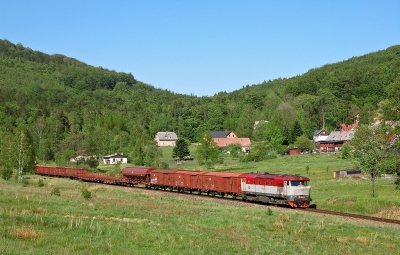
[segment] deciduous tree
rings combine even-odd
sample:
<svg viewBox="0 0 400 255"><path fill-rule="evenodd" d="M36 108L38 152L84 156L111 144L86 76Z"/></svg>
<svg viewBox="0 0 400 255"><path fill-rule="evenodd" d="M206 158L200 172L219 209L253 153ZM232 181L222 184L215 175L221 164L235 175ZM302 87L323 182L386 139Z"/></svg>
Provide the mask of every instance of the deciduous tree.
<svg viewBox="0 0 400 255"><path fill-rule="evenodd" d="M383 163L386 158L391 154L388 153L389 143L389 135L388 131L385 127L381 125L375 126L371 128L364 124L361 124L356 127L356 130L354 138L351 142L355 149L354 154L360 165L361 170L365 173L369 175L371 182L372 194L371 194L373 198L375 195L375 179L381 176L383 167L384 167Z"/></svg>
<svg viewBox="0 0 400 255"><path fill-rule="evenodd" d="M215 163L217 163L220 157L220 150L217 146L217 144L213 141L212 137L209 133L205 133L199 142L200 144L197 148L196 154L198 162L202 165L206 164L208 168L212 167Z"/></svg>

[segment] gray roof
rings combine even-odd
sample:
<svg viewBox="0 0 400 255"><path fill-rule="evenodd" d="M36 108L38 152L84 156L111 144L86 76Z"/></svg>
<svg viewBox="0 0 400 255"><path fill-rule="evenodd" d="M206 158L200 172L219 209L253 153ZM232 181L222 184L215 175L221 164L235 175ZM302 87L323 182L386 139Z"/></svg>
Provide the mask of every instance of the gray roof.
<svg viewBox="0 0 400 255"><path fill-rule="evenodd" d="M324 131L327 132L325 129L320 129L322 130L318 130L314 131L313 136L314 134L314 136L319 134L320 133Z"/></svg>
<svg viewBox="0 0 400 255"><path fill-rule="evenodd" d="M159 140L165 140L169 141L174 140L178 140L178 138L175 132L170 132L166 131L168 132L158 132L156 136L157 136Z"/></svg>
<svg viewBox="0 0 400 255"><path fill-rule="evenodd" d="M125 156L122 154L114 153L116 154L114 154L103 156L104 159L113 158L127 158L127 156Z"/></svg>
<svg viewBox="0 0 400 255"><path fill-rule="evenodd" d="M213 138L225 138L233 131L211 131L211 134Z"/></svg>
<svg viewBox="0 0 400 255"><path fill-rule="evenodd" d="M325 141L334 142L345 141L349 141L353 139L355 130L350 130L348 131L333 131L325 140Z"/></svg>

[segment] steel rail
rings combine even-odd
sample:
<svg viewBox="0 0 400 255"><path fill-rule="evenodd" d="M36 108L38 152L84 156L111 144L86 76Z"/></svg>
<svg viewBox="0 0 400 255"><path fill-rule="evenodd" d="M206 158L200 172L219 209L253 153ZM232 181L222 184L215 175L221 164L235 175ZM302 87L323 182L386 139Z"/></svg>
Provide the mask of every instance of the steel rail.
<svg viewBox="0 0 400 255"><path fill-rule="evenodd" d="M388 223L398 225L400 225L400 220L390 219L386 218L382 218L371 216L355 214L349 213L332 211L313 208L301 208L301 210L304 210L310 212L321 214L331 215L343 217L372 221L384 223Z"/></svg>

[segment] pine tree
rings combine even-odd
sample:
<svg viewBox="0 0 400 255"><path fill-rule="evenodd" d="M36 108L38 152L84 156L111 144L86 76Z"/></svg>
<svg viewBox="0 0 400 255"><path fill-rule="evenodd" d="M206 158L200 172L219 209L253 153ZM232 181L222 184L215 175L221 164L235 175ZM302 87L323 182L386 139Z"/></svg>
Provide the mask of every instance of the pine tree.
<svg viewBox="0 0 400 255"><path fill-rule="evenodd" d="M174 158L180 159L180 160L185 158L186 157L190 156L189 145L185 139L181 138L179 138L176 143L176 145L173 149L172 156Z"/></svg>
<svg viewBox="0 0 400 255"><path fill-rule="evenodd" d="M295 142L297 138L303 135L303 131L299 122L296 120L291 127L289 137L289 143L291 143L291 144Z"/></svg>

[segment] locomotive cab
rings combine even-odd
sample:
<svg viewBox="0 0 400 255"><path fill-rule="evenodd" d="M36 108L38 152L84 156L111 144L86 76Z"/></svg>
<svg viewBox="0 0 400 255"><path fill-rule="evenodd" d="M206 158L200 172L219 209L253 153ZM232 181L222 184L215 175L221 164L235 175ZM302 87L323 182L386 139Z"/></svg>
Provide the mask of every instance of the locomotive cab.
<svg viewBox="0 0 400 255"><path fill-rule="evenodd" d="M284 181L284 193L286 196L287 200L291 207L308 207L310 204L311 199L310 196L310 192L311 188L309 180L292 180L288 181Z"/></svg>

